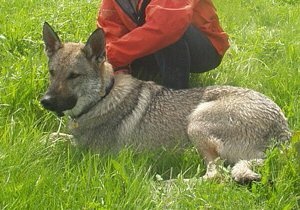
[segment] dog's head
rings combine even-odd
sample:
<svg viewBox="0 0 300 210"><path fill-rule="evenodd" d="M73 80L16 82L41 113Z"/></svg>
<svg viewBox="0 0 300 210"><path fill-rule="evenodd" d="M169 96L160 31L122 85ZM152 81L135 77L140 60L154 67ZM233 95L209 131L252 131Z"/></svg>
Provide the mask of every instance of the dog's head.
<svg viewBox="0 0 300 210"><path fill-rule="evenodd" d="M103 30L99 29L95 30L88 39L87 44L71 43L62 43L57 35L48 23L45 23L43 27L43 38L45 45L45 50L49 60L48 65L50 77L50 84L47 91L41 100L41 104L48 110L56 112L61 117L64 113L73 117L77 117L85 112L105 95L107 87L111 84L111 66L105 62L105 40Z"/></svg>

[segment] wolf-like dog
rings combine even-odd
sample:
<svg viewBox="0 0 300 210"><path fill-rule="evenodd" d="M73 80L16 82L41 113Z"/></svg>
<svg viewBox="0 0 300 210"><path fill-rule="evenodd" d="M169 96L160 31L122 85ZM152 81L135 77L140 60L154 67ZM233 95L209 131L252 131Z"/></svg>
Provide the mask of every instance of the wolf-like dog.
<svg viewBox="0 0 300 210"><path fill-rule="evenodd" d="M88 39L87 44L73 43L62 43L57 35L47 22L43 27L43 38L45 45L45 50L49 60L50 85L46 93L41 100L41 104L48 110L56 112L59 116L68 115L71 119L69 125L70 131L75 140L76 144L97 151L118 151L127 146L140 150L146 150L160 148L184 148L188 145L193 145L204 159L207 166L205 178L211 178L217 175L216 160L221 159L232 165L232 177L239 182L251 181L260 179L260 175L252 171L251 164L256 163L261 163L265 156L265 151L274 139L279 143L290 140L290 133L286 119L280 108L271 100L265 96L252 90L233 86L213 86L181 90L174 90L149 82L141 81L127 74L120 74L114 75L111 65L105 60L105 37L102 29L95 30Z"/></svg>

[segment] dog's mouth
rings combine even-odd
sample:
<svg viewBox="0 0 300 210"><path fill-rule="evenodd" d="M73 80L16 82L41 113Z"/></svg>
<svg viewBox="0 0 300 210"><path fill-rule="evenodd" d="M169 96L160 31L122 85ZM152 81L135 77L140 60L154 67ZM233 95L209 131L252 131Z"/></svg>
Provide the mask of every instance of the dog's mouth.
<svg viewBox="0 0 300 210"><path fill-rule="evenodd" d="M59 117L63 117L64 115L64 113L60 111L61 112L56 111L55 114Z"/></svg>

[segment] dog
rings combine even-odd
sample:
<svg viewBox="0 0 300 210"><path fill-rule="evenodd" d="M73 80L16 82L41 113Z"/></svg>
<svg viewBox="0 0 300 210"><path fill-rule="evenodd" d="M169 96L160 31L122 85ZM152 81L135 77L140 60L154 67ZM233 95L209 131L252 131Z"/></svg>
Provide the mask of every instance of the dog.
<svg viewBox="0 0 300 210"><path fill-rule="evenodd" d="M128 74L113 74L112 66L106 61L105 50L105 37L102 29L95 30L90 36L85 44L75 43L62 43L57 34L47 22L43 27L43 38L45 46L45 51L49 60L50 86L40 102L45 109L55 112L59 116L65 115L70 116L69 129L77 145L96 151L105 151L116 152L128 146L140 151L161 148L185 148L189 145L194 146L203 158L207 167L206 172L203 178L214 178L218 174L217 167L217 160L222 159L232 165L231 176L238 182L247 182L261 179L260 175L251 170L254 163L261 164L265 156L265 151L272 143L274 138L279 144L288 141L291 136L286 118L280 108L271 100L262 94L249 89L230 86L215 86L178 90L172 90L154 83L139 80Z"/></svg>

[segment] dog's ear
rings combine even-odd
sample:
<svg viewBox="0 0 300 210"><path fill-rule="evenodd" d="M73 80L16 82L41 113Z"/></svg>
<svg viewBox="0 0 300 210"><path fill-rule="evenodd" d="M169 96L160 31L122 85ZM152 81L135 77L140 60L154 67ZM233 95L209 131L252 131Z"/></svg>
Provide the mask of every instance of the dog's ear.
<svg viewBox="0 0 300 210"><path fill-rule="evenodd" d="M105 39L104 32L102 29L98 28L91 34L83 50L86 55L88 59L94 59L99 62L102 62L105 57Z"/></svg>
<svg viewBox="0 0 300 210"><path fill-rule="evenodd" d="M49 58L50 57L51 57L58 49L62 47L62 44L58 36L52 28L46 21L43 26L43 38L45 45L45 50Z"/></svg>

